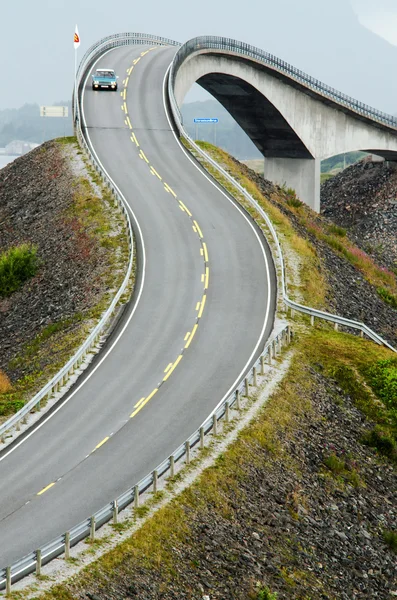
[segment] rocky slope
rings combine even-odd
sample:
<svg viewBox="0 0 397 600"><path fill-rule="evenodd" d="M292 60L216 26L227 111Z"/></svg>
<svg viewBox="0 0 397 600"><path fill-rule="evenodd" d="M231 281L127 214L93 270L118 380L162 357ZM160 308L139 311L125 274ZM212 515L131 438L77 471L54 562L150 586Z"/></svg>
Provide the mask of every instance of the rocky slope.
<svg viewBox="0 0 397 600"><path fill-rule="evenodd" d="M397 165L393 163L382 162L376 163L361 161L323 183L321 187L321 208L322 214L341 226L348 228L357 245L370 254L387 267L397 269Z"/></svg>
<svg viewBox="0 0 397 600"><path fill-rule="evenodd" d="M68 336L70 349L73 349L73 339L78 339L83 321L89 320L92 316L90 312L106 294L108 283L106 277L112 265L113 248L105 247L99 236L94 234L95 226L86 219L91 207L103 203L101 210L107 210L102 201L98 199L99 188L89 186L90 177L74 143L64 144L54 141L45 144L0 170L0 253L24 242L36 245L40 264L38 274L10 297L0 299L0 367L10 378L13 385L24 378L40 376L58 358L58 350L62 350L62 345L58 332ZM43 348L55 336L57 342L46 355Z"/></svg>

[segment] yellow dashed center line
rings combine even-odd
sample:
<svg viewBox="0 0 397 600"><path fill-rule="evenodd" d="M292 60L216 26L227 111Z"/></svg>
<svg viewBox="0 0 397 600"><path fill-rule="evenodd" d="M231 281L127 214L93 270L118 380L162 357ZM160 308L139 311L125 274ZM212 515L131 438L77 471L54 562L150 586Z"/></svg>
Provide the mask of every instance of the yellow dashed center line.
<svg viewBox="0 0 397 600"><path fill-rule="evenodd" d="M132 65L128 70L127 68L127 72L128 76L130 76L132 71L134 67Z"/></svg>
<svg viewBox="0 0 397 600"><path fill-rule="evenodd" d="M193 225L192 228L195 233L197 233L197 227L196 229L195 225Z"/></svg>
<svg viewBox="0 0 397 600"><path fill-rule="evenodd" d="M138 148L139 146L139 144L134 132L132 132L131 135L131 140L135 143Z"/></svg>
<svg viewBox="0 0 397 600"><path fill-rule="evenodd" d="M201 302L197 302L196 307L196 311L198 311L201 305Z"/></svg>
<svg viewBox="0 0 397 600"><path fill-rule="evenodd" d="M206 263L207 261L208 263L208 254L207 247L205 242L203 242L204 259Z"/></svg>
<svg viewBox="0 0 397 600"><path fill-rule="evenodd" d="M195 334L198 327L198 324L196 323L189 337L185 346L185 348L186 350L189 346Z"/></svg>
<svg viewBox="0 0 397 600"><path fill-rule="evenodd" d="M164 371L164 373L167 373L171 367L173 363L169 363L169 364Z"/></svg>
<svg viewBox="0 0 397 600"><path fill-rule="evenodd" d="M39 492L37 494L38 496L44 494L44 493L55 485L55 482L53 482L51 483L44 488Z"/></svg>
<svg viewBox="0 0 397 600"><path fill-rule="evenodd" d="M205 275L203 273L201 276L201 282L204 282Z"/></svg>
<svg viewBox="0 0 397 600"><path fill-rule="evenodd" d="M209 283L209 269L207 265L205 275L205 286L204 284L205 289L208 289Z"/></svg>
<svg viewBox="0 0 397 600"><path fill-rule="evenodd" d="M153 175L157 176L157 177L161 182L162 178L159 174L153 167L152 165L150 168L150 170Z"/></svg>
<svg viewBox="0 0 397 600"><path fill-rule="evenodd" d="M145 406L156 393L158 390L158 388L155 388L149 396L145 399L143 399L138 403L139 405L136 409L130 416L130 418L132 418Z"/></svg>
<svg viewBox="0 0 397 600"><path fill-rule="evenodd" d="M140 57L136 58L138 59L133 60L133 64L135 65L140 61Z"/></svg>
<svg viewBox="0 0 397 600"><path fill-rule="evenodd" d="M146 163L149 164L149 161L146 156L142 150L142 148L139 153L140 158L144 160L145 160Z"/></svg>
<svg viewBox="0 0 397 600"><path fill-rule="evenodd" d="M141 52L141 57L145 56L149 51L148 49L147 51Z"/></svg>
<svg viewBox="0 0 397 600"><path fill-rule="evenodd" d="M183 202L179 200L179 202L180 204L190 217L192 217L192 213L190 212Z"/></svg>
<svg viewBox="0 0 397 600"><path fill-rule="evenodd" d="M193 222L195 225L200 238L203 238L203 235L199 226L197 222L198 221L193 220Z"/></svg>
<svg viewBox="0 0 397 600"><path fill-rule="evenodd" d="M204 308L206 301L206 295L204 295L202 300L198 316L198 318L201 318Z"/></svg>
<svg viewBox="0 0 397 600"><path fill-rule="evenodd" d="M102 440L95 448L96 451L98 449L103 445L109 440L109 436L108 436Z"/></svg>
<svg viewBox="0 0 397 600"><path fill-rule="evenodd" d="M200 255L203 256L204 255L204 251L203 248L200 248Z"/></svg>
<svg viewBox="0 0 397 600"><path fill-rule="evenodd" d="M182 359L183 357L182 353L181 355L179 355L177 359L164 378L163 381L166 381L172 373Z"/></svg>
<svg viewBox="0 0 397 600"><path fill-rule="evenodd" d="M166 190L166 191L170 192L176 199L177 195L176 194L168 184L164 182L164 186Z"/></svg>
<svg viewBox="0 0 397 600"><path fill-rule="evenodd" d="M125 79L124 83L127 89L129 81L129 77L128 75L126 79Z"/></svg>
<svg viewBox="0 0 397 600"><path fill-rule="evenodd" d="M138 404L135 404L134 408L138 408L143 402L145 399L145 397L141 398L137 403Z"/></svg>
<svg viewBox="0 0 397 600"><path fill-rule="evenodd" d="M123 109L127 115L128 111L127 106L125 101L123 105Z"/></svg>
<svg viewBox="0 0 397 600"><path fill-rule="evenodd" d="M128 127L130 128L128 129L132 129L132 127L129 116L127 115L126 119Z"/></svg>

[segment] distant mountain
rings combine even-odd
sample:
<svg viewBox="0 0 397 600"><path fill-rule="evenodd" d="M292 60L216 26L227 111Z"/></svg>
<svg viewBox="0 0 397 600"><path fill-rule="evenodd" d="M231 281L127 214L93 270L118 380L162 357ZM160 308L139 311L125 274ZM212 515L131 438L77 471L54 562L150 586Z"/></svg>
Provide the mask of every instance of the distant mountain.
<svg viewBox="0 0 397 600"><path fill-rule="evenodd" d="M40 117L40 107L36 104L26 104L18 109L10 109L0 110L0 147L4 147L14 140L22 140L39 144L44 141L58 137L72 135L71 101L63 101L54 103L55 105L68 106L69 110L69 118L58 118Z"/></svg>

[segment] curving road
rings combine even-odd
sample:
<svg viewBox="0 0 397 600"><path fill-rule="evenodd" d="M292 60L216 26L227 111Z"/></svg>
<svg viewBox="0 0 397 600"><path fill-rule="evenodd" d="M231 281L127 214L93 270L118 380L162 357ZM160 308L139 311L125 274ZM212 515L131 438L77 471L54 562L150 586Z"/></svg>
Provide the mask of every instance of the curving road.
<svg viewBox="0 0 397 600"><path fill-rule="evenodd" d="M0 455L0 567L4 567L75 525L150 472L200 425L211 411L236 384L260 351L272 328L275 306L275 276L269 250L256 229L231 199L218 189L183 150L171 129L163 98L163 81L176 48L139 47L114 48L97 65L115 68L120 77L118 93L92 91L88 79L82 98L86 137L102 164L119 188L131 209L139 259L139 273L133 302L91 369L66 397L61 405Z"/></svg>

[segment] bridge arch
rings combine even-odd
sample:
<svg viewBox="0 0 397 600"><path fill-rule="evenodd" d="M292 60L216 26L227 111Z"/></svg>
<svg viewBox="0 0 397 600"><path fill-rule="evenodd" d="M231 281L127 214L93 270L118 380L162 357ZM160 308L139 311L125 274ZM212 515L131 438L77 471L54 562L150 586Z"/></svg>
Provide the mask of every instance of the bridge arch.
<svg viewBox="0 0 397 600"><path fill-rule="evenodd" d="M382 156L387 160L397 160L397 119L365 105L334 90L269 54L235 40L208 36L191 40L182 46L176 54L170 73L170 86L177 105L181 106L188 90L196 82L209 92L226 108L248 135L265 158L265 177L279 184L285 183L296 190L300 198L316 210L320 211L320 164L322 160L331 156L355 150L362 150Z"/></svg>

